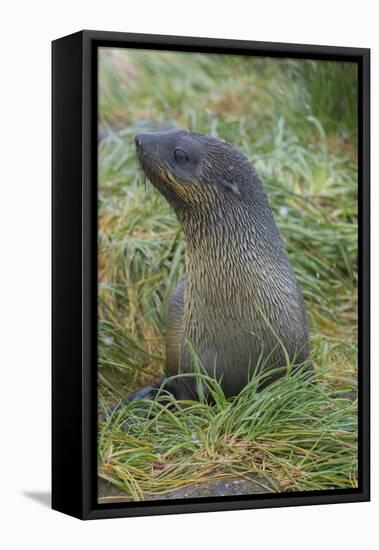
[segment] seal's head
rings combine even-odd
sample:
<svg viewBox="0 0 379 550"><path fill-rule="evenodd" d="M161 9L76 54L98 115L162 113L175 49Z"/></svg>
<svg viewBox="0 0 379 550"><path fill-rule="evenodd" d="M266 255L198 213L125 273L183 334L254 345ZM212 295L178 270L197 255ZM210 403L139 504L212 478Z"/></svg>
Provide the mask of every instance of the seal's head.
<svg viewBox="0 0 379 550"><path fill-rule="evenodd" d="M193 208L203 210L211 210L217 208L226 203L231 203L235 205L250 194L253 190L256 178L254 169L247 159L236 149L228 143L214 137L185 130L174 130L170 131L138 134L135 139L138 160L146 176L168 201L176 211Z"/></svg>

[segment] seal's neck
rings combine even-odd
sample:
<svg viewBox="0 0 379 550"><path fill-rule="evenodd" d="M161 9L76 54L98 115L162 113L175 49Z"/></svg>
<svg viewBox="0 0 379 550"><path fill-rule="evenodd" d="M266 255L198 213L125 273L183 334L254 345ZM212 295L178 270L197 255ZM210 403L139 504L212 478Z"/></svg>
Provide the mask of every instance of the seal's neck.
<svg viewBox="0 0 379 550"><path fill-rule="evenodd" d="M271 209L264 191L262 194L244 198L243 201L236 200L225 203L220 202L213 205L212 209L205 209L200 206L195 210L177 211L177 215L184 232L189 265L193 260L197 263L201 261L208 262L212 256L212 262L221 267L228 263L232 265L239 259L247 263L256 261L259 253L273 260L279 255L285 254L283 244L275 223Z"/></svg>
<svg viewBox="0 0 379 550"><path fill-rule="evenodd" d="M244 210L240 206L238 212L229 207L227 215L220 209L209 212L198 212L196 216L186 216L180 220L185 234L187 283L191 288L191 295L199 307L212 310L223 304L225 315L239 303L242 309L244 304L253 299L258 302L274 292L281 286L277 284L284 263L289 264L281 238L275 224L271 210L266 202L267 208L260 209L258 216L244 203Z"/></svg>

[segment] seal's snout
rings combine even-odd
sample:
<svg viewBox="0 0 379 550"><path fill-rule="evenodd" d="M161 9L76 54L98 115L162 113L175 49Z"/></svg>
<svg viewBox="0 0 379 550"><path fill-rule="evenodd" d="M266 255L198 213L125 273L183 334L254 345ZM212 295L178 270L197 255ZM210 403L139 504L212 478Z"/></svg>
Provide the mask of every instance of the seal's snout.
<svg viewBox="0 0 379 550"><path fill-rule="evenodd" d="M135 138L135 145L137 150L141 147L142 143L142 139L141 139L140 135L137 135Z"/></svg>
<svg viewBox="0 0 379 550"><path fill-rule="evenodd" d="M143 159L146 163L147 161L151 162L152 157L157 157L159 145L159 140L156 134L152 133L140 133L135 136L135 145L138 158Z"/></svg>
<svg viewBox="0 0 379 550"><path fill-rule="evenodd" d="M135 143L137 151L145 151L150 150L155 147L156 147L159 141L159 135L156 133L141 133L136 135L135 139Z"/></svg>

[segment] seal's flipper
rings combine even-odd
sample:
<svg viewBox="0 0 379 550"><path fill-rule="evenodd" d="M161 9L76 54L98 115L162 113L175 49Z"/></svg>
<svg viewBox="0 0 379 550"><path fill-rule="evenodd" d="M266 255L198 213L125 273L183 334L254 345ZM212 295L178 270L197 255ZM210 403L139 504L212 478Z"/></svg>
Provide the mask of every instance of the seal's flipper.
<svg viewBox="0 0 379 550"><path fill-rule="evenodd" d="M148 385L139 390L136 391L129 395L127 399L128 402L140 400L152 400L159 394L166 395L171 394L171 385L166 377L163 376L152 385Z"/></svg>

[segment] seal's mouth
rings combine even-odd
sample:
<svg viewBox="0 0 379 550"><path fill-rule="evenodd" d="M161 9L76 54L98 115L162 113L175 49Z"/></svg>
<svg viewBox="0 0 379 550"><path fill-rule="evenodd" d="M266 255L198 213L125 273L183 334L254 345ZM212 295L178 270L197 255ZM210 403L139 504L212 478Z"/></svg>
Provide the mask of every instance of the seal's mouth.
<svg viewBox="0 0 379 550"><path fill-rule="evenodd" d="M147 176L147 172L149 168L149 165L147 152L145 147L144 146L142 136L138 135L135 138L135 144L137 157L139 165L143 173Z"/></svg>
<svg viewBox="0 0 379 550"><path fill-rule="evenodd" d="M142 183L146 191L147 189L147 183L148 175L147 177L148 165L147 158L142 147L142 142L138 135L135 138L135 145L139 171L139 179Z"/></svg>
<svg viewBox="0 0 379 550"><path fill-rule="evenodd" d="M143 173L151 182L154 186L156 184L156 180L159 175L159 168L161 164L160 157L158 153L159 144L158 143L156 137L150 134L140 134L135 137L135 143L138 162Z"/></svg>

